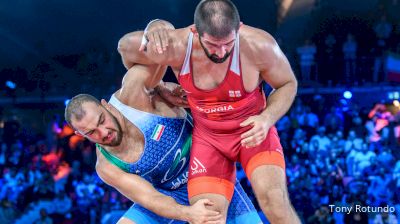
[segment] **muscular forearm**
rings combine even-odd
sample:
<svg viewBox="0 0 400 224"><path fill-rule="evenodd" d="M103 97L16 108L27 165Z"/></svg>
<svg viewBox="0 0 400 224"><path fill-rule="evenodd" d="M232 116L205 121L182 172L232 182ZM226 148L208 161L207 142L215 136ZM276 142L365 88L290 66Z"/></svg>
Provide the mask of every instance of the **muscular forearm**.
<svg viewBox="0 0 400 224"><path fill-rule="evenodd" d="M265 116L268 121L271 125L273 125L288 111L292 104L296 95L297 91L297 82L296 80L292 80L281 87L277 89L273 90L273 91L268 97L267 101L267 105L261 115Z"/></svg>
<svg viewBox="0 0 400 224"><path fill-rule="evenodd" d="M189 219L189 206L182 205L176 202L174 198L165 195L159 194L151 197L150 196L148 201L142 203L141 205L146 208L161 216L171 219L186 221L190 220Z"/></svg>
<svg viewBox="0 0 400 224"><path fill-rule="evenodd" d="M139 49L141 41L143 35L143 31L135 31L137 32L133 32L126 34L119 40L118 45L118 52L120 53L123 64L124 65L126 69L130 69L133 65L138 64L144 64L146 65L155 64L155 63L148 59L144 53L139 51Z"/></svg>
<svg viewBox="0 0 400 224"><path fill-rule="evenodd" d="M189 207L179 204L171 197L163 194L153 187L154 186L142 178L133 174L129 174L116 169L110 166L109 170L101 173L99 173L103 181L117 189L118 191L132 201L137 203L149 210L152 211L158 215L172 219L187 221L190 217L188 213L189 213ZM115 171L108 171L113 169Z"/></svg>

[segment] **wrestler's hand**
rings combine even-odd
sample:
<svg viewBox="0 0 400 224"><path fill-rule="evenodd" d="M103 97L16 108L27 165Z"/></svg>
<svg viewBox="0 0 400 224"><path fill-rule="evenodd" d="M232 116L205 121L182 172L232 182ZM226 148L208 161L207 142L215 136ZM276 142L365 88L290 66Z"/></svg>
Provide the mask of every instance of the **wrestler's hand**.
<svg viewBox="0 0 400 224"><path fill-rule="evenodd" d="M247 148L258 146L266 137L270 128L272 125L264 115L255 115L257 116L252 116L247 119L240 124L241 127L243 127L251 125L252 127L251 129L241 135L241 145Z"/></svg>
<svg viewBox="0 0 400 224"><path fill-rule="evenodd" d="M166 51L170 40L169 33L170 30L173 30L173 25L172 28L168 22L168 24L164 21L160 21L162 20L151 23L151 24L145 32L140 46L138 51L145 51L149 49L157 53L161 54Z"/></svg>
<svg viewBox="0 0 400 224"><path fill-rule="evenodd" d="M186 97L186 93L181 87L181 86L175 83L169 82L164 82L163 84L159 84L155 89L160 95L160 96L168 102L176 106L188 108L186 107L189 107Z"/></svg>
<svg viewBox="0 0 400 224"><path fill-rule="evenodd" d="M208 199L200 199L194 204L189 207L189 220L188 220L190 224L216 224L223 223L222 216L219 212L210 210L205 207L207 206L211 206L214 204Z"/></svg>
<svg viewBox="0 0 400 224"><path fill-rule="evenodd" d="M145 35L144 33L146 41L142 41L141 45L140 46L139 51L146 51L148 48L156 53L161 54L166 51L169 43L169 39L168 30L166 29L158 29L160 30L148 31Z"/></svg>

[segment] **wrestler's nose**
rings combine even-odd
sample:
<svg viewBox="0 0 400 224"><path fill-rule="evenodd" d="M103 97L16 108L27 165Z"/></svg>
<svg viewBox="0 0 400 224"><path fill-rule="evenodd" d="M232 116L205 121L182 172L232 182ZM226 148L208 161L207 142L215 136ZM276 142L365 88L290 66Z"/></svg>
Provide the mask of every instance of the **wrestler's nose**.
<svg viewBox="0 0 400 224"><path fill-rule="evenodd" d="M220 58L224 57L226 53L226 47L224 46L223 46L219 47L220 48L216 51L216 55Z"/></svg>
<svg viewBox="0 0 400 224"><path fill-rule="evenodd" d="M108 134L108 130L105 128L99 127L98 130L100 134L100 135L102 138L106 138Z"/></svg>

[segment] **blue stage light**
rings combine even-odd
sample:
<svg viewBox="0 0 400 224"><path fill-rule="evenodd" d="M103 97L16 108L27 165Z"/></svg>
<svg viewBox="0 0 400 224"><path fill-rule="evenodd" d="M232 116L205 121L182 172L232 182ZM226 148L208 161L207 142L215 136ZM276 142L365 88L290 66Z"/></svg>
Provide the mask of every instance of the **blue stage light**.
<svg viewBox="0 0 400 224"><path fill-rule="evenodd" d="M351 99L352 97L352 93L350 91L346 91L343 93L343 97L346 99Z"/></svg>
<svg viewBox="0 0 400 224"><path fill-rule="evenodd" d="M13 82L9 80L7 81L5 82L7 83L5 83L7 87L11 89L15 89L16 88L16 84Z"/></svg>

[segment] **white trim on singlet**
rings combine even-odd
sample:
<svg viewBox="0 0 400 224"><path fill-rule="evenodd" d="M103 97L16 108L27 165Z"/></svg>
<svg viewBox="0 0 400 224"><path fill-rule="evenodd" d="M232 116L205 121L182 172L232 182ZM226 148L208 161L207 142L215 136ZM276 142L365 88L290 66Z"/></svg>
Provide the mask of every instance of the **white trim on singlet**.
<svg viewBox="0 0 400 224"><path fill-rule="evenodd" d="M189 34L188 40L188 44L187 46L185 58L182 69L181 70L180 75L186 75L190 73L190 59L192 47L193 38L193 34L191 31Z"/></svg>
<svg viewBox="0 0 400 224"><path fill-rule="evenodd" d="M230 69L233 72L237 75L240 76L240 62L239 58L240 52L239 39L239 34L237 33L235 41L232 59Z"/></svg>

